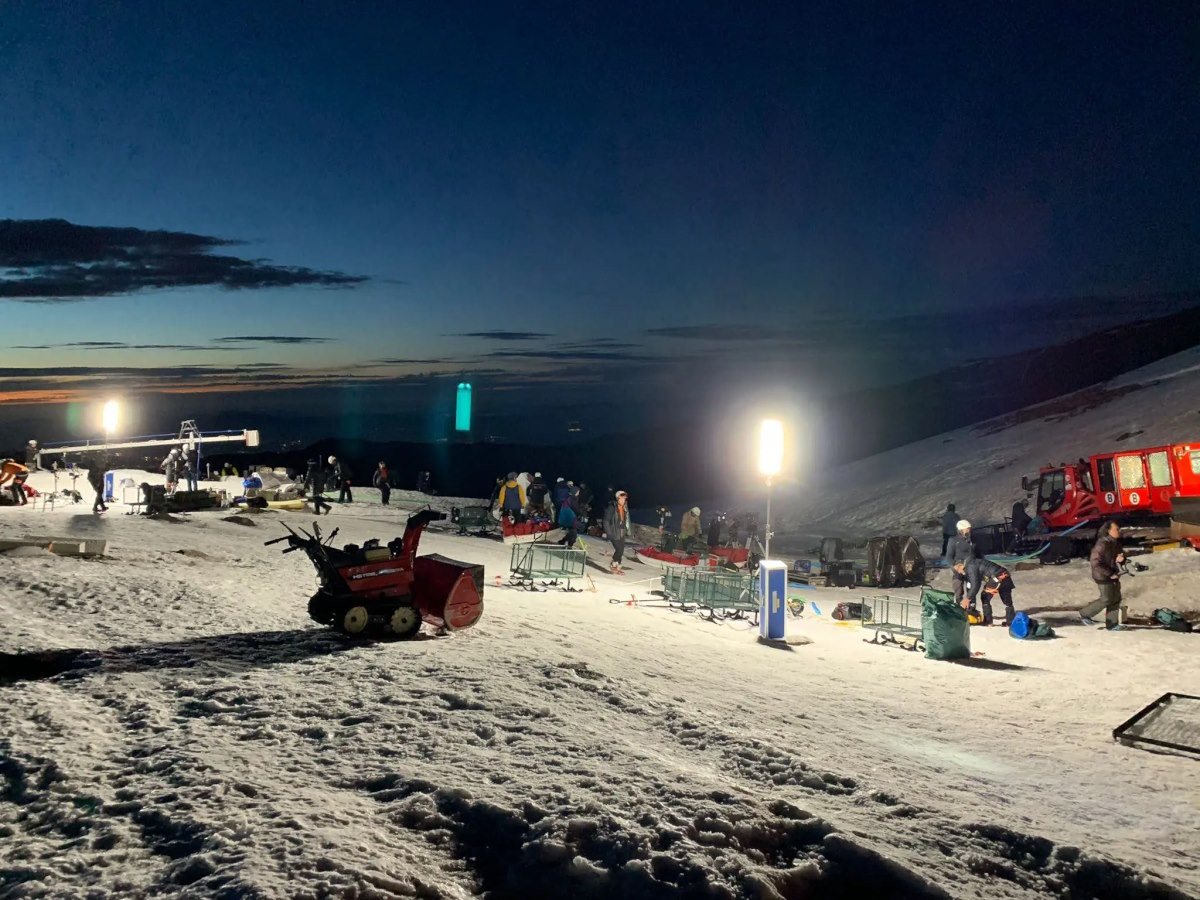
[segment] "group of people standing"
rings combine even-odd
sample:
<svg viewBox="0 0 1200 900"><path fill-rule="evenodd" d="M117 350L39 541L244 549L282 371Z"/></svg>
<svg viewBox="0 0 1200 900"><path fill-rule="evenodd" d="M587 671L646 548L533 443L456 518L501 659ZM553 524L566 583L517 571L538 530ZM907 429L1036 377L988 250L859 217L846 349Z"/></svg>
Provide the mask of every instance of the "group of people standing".
<svg viewBox="0 0 1200 900"><path fill-rule="evenodd" d="M168 455L159 466L165 474L166 491L168 495L174 494L178 488L180 480L184 482L188 491L198 491L198 481L197 460L195 451L185 446L178 448L172 448Z"/></svg>
<svg viewBox="0 0 1200 900"><path fill-rule="evenodd" d="M943 556L952 562L954 598L966 608L974 607L976 596L982 592L981 604L983 625L993 624L991 601L998 596L1005 608L1005 626L1010 625L1015 614L1012 600L1013 580L1008 570L979 554L971 535L971 523L958 517L954 504L949 504L943 519ZM1089 557L1089 574L1099 591L1099 597L1079 610L1081 622L1088 625L1100 624L1094 619L1102 612L1106 613L1104 626L1108 631L1123 630L1120 617L1122 601L1120 579L1124 569L1125 557L1120 541L1120 526L1115 520L1102 525Z"/></svg>
<svg viewBox="0 0 1200 900"><path fill-rule="evenodd" d="M573 480L558 477L552 488L538 471L532 474L509 472L505 479L498 479L488 505L497 509L499 515L520 522L532 518L547 519L567 532L561 543L569 547L574 546L581 525L586 527L590 520L590 511L593 495L586 483L575 484Z"/></svg>

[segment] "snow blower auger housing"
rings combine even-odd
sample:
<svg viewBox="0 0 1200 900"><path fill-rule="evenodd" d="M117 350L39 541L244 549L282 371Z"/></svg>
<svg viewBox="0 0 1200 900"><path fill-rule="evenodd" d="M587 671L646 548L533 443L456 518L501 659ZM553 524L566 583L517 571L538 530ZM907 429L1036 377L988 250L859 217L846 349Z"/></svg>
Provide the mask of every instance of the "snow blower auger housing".
<svg viewBox="0 0 1200 900"><path fill-rule="evenodd" d="M308 612L315 621L349 635L367 637L387 636L405 639L415 636L424 622L447 632L472 627L482 615L484 566L459 562L437 555L415 556L422 533L430 522L447 518L444 513L424 509L409 518L403 536L381 547L377 538L366 541L363 546L348 544L339 549L331 545L338 528L324 538L316 521L311 533L286 526L288 534L264 543L268 545L288 541L285 553L303 549L318 572L320 587L309 601Z"/></svg>

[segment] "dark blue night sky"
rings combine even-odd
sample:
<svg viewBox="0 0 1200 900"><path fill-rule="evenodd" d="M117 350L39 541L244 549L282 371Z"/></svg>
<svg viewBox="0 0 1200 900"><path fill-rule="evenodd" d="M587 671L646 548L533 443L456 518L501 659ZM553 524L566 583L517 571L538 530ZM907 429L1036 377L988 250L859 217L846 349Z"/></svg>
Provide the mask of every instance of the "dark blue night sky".
<svg viewBox="0 0 1200 900"><path fill-rule="evenodd" d="M497 411L519 409L545 421L591 416L593 429L614 428L614 402L637 421L703 392L826 392L893 380L1191 303L1200 284L1200 11L1191 3L892 4L240 3L197 4L4 2L0 42L0 220L0 306L5 322L0 380L0 422L30 417L67 428L66 407L168 387L179 402L163 427L195 409L358 411L416 416L449 381L468 373ZM536 417L507 424L532 439Z"/></svg>

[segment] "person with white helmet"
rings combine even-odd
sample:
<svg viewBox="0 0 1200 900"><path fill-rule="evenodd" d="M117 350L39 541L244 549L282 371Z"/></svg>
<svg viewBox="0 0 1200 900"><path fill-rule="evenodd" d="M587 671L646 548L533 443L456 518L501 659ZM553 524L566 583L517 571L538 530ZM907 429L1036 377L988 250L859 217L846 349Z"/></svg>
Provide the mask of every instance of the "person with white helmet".
<svg viewBox="0 0 1200 900"><path fill-rule="evenodd" d="M951 542L948 552L952 567L967 563L979 556L977 552L971 536L971 524L968 520L962 519L956 523L956 534ZM953 578L953 590L956 603L961 603L963 599L966 579L957 569L952 568Z"/></svg>
<svg viewBox="0 0 1200 900"><path fill-rule="evenodd" d="M332 455L328 459L329 464L334 470L335 483L339 486L339 503L353 502L353 498L350 479L351 475L349 465Z"/></svg>
<svg viewBox="0 0 1200 900"><path fill-rule="evenodd" d="M165 483L167 495L174 494L177 485L178 475L179 452L178 448L173 448L169 453L160 466L165 473Z"/></svg>

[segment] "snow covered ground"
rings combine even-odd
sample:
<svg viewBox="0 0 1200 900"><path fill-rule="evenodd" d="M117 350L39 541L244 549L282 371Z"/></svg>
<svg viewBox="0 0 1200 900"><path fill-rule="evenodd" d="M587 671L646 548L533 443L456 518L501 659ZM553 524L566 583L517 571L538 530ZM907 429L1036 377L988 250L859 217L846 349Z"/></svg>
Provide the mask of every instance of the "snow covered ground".
<svg viewBox="0 0 1200 900"><path fill-rule="evenodd" d="M713 623L651 605L654 573L635 563L622 578L595 570L581 593L529 593L495 585L507 573L508 547L485 539L428 533L421 549L487 565L485 618L471 631L401 643L352 643L318 627L304 613L315 579L307 559L262 545L305 514L270 511L227 522L225 512L193 513L177 523L120 514L92 516L86 503L53 510L0 508L0 538L55 533L108 539L108 557L94 561L19 550L0 562L0 896L123 896L522 898L814 897L1179 898L1200 896L1200 773L1195 760L1122 747L1111 740L1112 728L1166 690L1200 694L1200 637L1147 631L1112 634L1080 626L1058 613L1059 640L1014 642L1000 629L973 629L974 660L956 665L862 642L862 632L807 616L788 625L812 641L785 651L761 645L748 622ZM348 542L399 534L407 513L364 489L326 518ZM1016 574L1018 605L1069 606L1092 598L1077 566ZM1194 591L1200 583L1200 553L1170 550L1128 588L1131 596L1158 577ZM935 513L955 479L943 490L902 498L905 520ZM842 506L863 520L880 514L865 495ZM851 599L850 591L804 591L807 600ZM417 495L397 491L392 502L413 510ZM589 554L602 563L607 549L589 539Z"/></svg>

